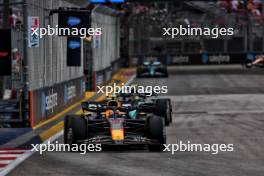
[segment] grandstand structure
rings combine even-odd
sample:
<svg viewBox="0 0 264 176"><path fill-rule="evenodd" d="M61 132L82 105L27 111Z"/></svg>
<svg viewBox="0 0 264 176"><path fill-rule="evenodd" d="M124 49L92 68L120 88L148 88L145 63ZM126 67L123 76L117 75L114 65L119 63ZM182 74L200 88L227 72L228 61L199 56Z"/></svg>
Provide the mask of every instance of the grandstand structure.
<svg viewBox="0 0 264 176"><path fill-rule="evenodd" d="M133 57L145 55L158 55L162 57L169 55L173 56L205 53L220 54L238 54L259 53L263 52L263 30L263 21L262 14L253 14L249 12L246 5L241 7L243 8L238 11L229 11L218 1L186 1L181 3L177 2L162 2L150 4L149 3L145 6L139 5L141 6L134 5L131 17L132 24L130 30L132 36L130 39L130 56ZM217 27L234 28L234 35L230 36L219 36L217 39L206 36L178 36L174 38L166 37L163 36L163 27L177 27L181 25L204 28L207 27L212 28Z"/></svg>

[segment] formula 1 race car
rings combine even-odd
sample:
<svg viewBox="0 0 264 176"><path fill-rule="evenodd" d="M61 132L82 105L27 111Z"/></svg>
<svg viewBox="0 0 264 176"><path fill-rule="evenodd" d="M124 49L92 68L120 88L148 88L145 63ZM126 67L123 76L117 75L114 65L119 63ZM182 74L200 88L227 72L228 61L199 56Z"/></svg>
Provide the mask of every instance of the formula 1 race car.
<svg viewBox="0 0 264 176"><path fill-rule="evenodd" d="M65 143L70 144L77 144L81 143L90 144L113 145L121 146L124 145L146 145L150 151L163 151L163 146L166 142L166 138L164 121L162 117L156 115L151 113L152 110L145 106L136 107L138 111L137 118L133 119L127 114L132 111L136 109L132 107L118 107L118 102L114 101L111 101L105 106L98 103L83 102L82 104L83 114L79 116L73 115L69 115L65 117L64 133L64 137Z"/></svg>
<svg viewBox="0 0 264 176"><path fill-rule="evenodd" d="M242 65L243 66L246 68L264 68L264 55L258 55L253 59L255 60L251 60L247 59Z"/></svg>
<svg viewBox="0 0 264 176"><path fill-rule="evenodd" d="M157 61L145 61L142 65L137 68L137 78L146 77L168 77L168 75L167 66L163 65L161 62Z"/></svg>
<svg viewBox="0 0 264 176"><path fill-rule="evenodd" d="M250 68L264 68L264 62L256 64L249 63L246 63L244 66L249 69Z"/></svg>
<svg viewBox="0 0 264 176"><path fill-rule="evenodd" d="M166 127L167 126L172 122L172 109L171 100L167 98L157 98L157 96L153 97L146 96L146 94L134 93L128 94L130 93L123 93L125 94L120 94L116 95L119 99L120 102L122 102L127 105L128 104L129 104L133 107L137 107L143 105L148 106L149 109L152 109L152 112L157 115L163 117L164 117Z"/></svg>

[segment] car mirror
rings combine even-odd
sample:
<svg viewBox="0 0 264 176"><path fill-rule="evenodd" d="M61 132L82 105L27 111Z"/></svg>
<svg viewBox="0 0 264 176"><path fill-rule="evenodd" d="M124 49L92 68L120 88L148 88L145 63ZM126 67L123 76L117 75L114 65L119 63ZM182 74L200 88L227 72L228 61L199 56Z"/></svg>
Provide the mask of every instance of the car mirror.
<svg viewBox="0 0 264 176"><path fill-rule="evenodd" d="M98 112L100 108L98 104L89 102L82 102L82 110L85 111L94 112Z"/></svg>

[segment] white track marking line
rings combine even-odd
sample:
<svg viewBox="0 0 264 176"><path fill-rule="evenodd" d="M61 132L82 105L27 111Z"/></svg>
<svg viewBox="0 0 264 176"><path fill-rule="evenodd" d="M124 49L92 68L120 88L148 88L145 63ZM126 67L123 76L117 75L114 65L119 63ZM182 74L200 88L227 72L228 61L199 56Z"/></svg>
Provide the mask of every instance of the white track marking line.
<svg viewBox="0 0 264 176"><path fill-rule="evenodd" d="M136 75L135 74L132 76L131 77L127 82L125 85L127 85L131 84L134 79L135 79Z"/></svg>
<svg viewBox="0 0 264 176"><path fill-rule="evenodd" d="M9 164L15 160L0 160L0 164Z"/></svg>
<svg viewBox="0 0 264 176"><path fill-rule="evenodd" d="M0 176L4 176L6 175L21 163L34 154L37 151L33 151L29 150L27 151L23 154L19 155L22 157L19 157L13 162L9 164L4 168L1 170L0 171ZM61 136L62 136L64 131L63 130L59 132L42 143L43 144L47 144L49 142L53 142Z"/></svg>
<svg viewBox="0 0 264 176"><path fill-rule="evenodd" d="M264 112L264 110L236 110L238 111L232 110L228 110L224 111L210 111L207 113L212 114L241 114L245 113L246 114L259 113L263 114Z"/></svg>
<svg viewBox="0 0 264 176"><path fill-rule="evenodd" d="M0 155L0 159L2 157L18 157L22 155L23 154L2 154L4 155Z"/></svg>

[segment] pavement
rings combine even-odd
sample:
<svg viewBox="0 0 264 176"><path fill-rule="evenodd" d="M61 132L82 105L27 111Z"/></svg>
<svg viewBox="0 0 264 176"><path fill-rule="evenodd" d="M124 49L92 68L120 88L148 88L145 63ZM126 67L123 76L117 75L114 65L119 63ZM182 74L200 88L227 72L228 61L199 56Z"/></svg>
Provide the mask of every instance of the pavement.
<svg viewBox="0 0 264 176"><path fill-rule="evenodd" d="M246 70L237 65L232 66L221 66L169 67L169 78L157 78L135 79L134 82L140 85L153 85L168 86L168 94L162 96L171 98L173 110L173 121L171 125L166 128L167 138L167 143L176 144L181 141L204 144L234 144L234 151L230 152L221 152L215 155L208 152L177 152L173 155L169 152L150 152L144 149L140 150L135 150L129 149L118 151L107 151L96 153L91 152L84 155L74 152L46 152L42 155L35 153L9 173L10 176L24 175L31 176L44 176L48 175L57 176L87 176L91 175L96 176L120 176L124 175L129 176L139 175L150 176L176 176L262 176L264 172L264 155L263 151L264 145L264 120L263 116L264 108L264 70ZM63 139L59 137L58 141L63 144Z"/></svg>

